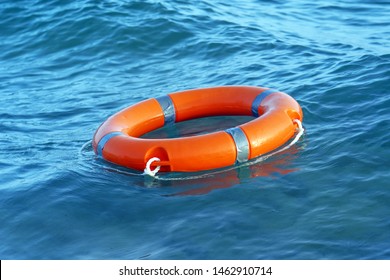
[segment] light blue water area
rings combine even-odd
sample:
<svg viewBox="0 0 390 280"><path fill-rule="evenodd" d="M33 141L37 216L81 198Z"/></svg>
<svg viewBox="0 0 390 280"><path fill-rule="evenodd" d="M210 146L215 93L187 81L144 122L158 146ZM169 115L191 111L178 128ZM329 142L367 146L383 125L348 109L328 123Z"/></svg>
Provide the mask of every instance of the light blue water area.
<svg viewBox="0 0 390 280"><path fill-rule="evenodd" d="M344 0L297 1L261 0L220 1L94 0L67 1L56 0L4 0L0 5L0 259L390 259L390 6L390 1ZM221 85L252 85L276 88L291 95L302 105L306 132L296 145L277 155L217 173L181 174L162 174L159 180L143 176L139 172L118 167L96 158L90 145L95 129L109 116L128 106L151 97L158 97L175 91ZM237 119L223 118L216 121L203 120L171 130L176 133L189 135L235 125Z"/></svg>

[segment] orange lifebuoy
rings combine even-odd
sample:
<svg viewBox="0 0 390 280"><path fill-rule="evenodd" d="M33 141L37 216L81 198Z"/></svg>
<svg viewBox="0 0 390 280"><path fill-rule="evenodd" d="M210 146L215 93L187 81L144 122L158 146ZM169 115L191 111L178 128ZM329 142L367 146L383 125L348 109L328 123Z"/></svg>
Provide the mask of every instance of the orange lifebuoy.
<svg viewBox="0 0 390 280"><path fill-rule="evenodd" d="M93 139L93 146L95 153L110 162L133 169L144 170L149 160L155 157L160 160L151 164L155 167L160 166L160 171L199 171L220 168L229 166L252 159L269 152L281 146L294 136L297 126L294 120L302 121L303 115L301 107L294 99L285 93L273 89L248 86L224 86L183 91L156 98L146 100L129 107L108 118L97 130ZM224 115L246 115L257 117L248 122L226 130L196 136L165 139L144 139L139 137L165 125L197 118Z"/></svg>

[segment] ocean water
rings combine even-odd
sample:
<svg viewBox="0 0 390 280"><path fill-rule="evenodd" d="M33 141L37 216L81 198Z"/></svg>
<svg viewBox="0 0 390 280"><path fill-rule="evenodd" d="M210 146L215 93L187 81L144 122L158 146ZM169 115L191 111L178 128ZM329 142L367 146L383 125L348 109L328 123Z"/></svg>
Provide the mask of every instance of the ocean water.
<svg viewBox="0 0 390 280"><path fill-rule="evenodd" d="M52 0L2 0L0 7L0 259L390 259L390 1L348 0L291 1L273 0L207 0L193 1L171 0L86 0L74 1ZM160 174L160 180L145 176L139 172L118 167L96 158L91 148L91 140L96 129L107 117L128 106L143 100L181 90L222 85L252 85L276 88L293 96L303 108L305 133L298 143L285 151L250 163L219 172ZM241 120L230 117L198 121L171 128L182 135L191 135L234 125Z"/></svg>

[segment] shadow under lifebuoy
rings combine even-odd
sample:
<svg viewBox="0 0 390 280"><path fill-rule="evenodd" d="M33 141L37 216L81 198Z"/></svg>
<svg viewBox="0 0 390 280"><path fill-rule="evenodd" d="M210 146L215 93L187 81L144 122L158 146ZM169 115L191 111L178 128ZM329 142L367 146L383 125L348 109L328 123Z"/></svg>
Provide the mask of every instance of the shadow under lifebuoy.
<svg viewBox="0 0 390 280"><path fill-rule="evenodd" d="M294 172L300 170L297 168L290 168L294 160L301 149L297 146L293 146L272 156L266 156L258 158L244 164L228 168L218 170L193 173L158 173L156 178L145 175L138 171L125 168L95 158L95 162L99 168L103 168L108 174L113 173L134 177L132 184L142 188L163 190L162 196L166 197L179 196L188 196L205 195L213 191L233 187L241 184L246 180L258 177L273 177L277 178ZM91 157L95 157L90 146L89 151Z"/></svg>

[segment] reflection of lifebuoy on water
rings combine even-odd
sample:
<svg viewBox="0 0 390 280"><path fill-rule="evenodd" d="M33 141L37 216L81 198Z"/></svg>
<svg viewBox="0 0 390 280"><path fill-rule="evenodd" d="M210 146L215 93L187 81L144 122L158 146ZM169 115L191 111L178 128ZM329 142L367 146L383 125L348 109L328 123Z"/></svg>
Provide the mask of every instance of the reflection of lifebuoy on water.
<svg viewBox="0 0 390 280"><path fill-rule="evenodd" d="M170 181L155 181L156 186L164 187L169 186L177 190L178 191L165 196L172 196L203 195L219 189L226 189L241 184L242 180L250 178L275 176L276 177L283 176L298 170L295 168L288 168L294 158L296 153L300 150L295 146L292 146L287 150L280 153L277 158L267 159L258 164L253 164L222 171L211 176L202 177L191 180L186 179Z"/></svg>
<svg viewBox="0 0 390 280"><path fill-rule="evenodd" d="M139 170L150 170L154 168L161 171L180 171L189 172L207 170L226 167L238 163L242 163L270 152L283 145L293 137L300 126L303 116L301 108L293 98L286 94L273 89L245 86L225 86L176 92L162 97L149 99L129 107L110 117L99 127L94 136L93 145L95 153L110 162L123 166ZM166 139L144 139L140 137L146 133L164 126L187 120L204 117L222 115L241 115L254 116L255 119L235 127L222 131L188 137L182 137Z"/></svg>

